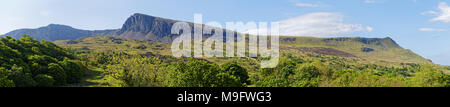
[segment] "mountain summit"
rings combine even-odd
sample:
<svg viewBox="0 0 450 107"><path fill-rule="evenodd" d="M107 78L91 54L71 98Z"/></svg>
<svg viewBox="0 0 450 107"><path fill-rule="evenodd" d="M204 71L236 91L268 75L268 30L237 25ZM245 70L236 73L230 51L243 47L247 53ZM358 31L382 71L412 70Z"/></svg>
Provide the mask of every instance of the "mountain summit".
<svg viewBox="0 0 450 107"><path fill-rule="evenodd" d="M168 19L147 15L143 14L137 13L128 18L121 29L117 32L115 36L121 37L124 38L129 38L140 39L144 38L153 40L158 41L166 42L171 41L170 35L171 31L172 25L179 21Z"/></svg>

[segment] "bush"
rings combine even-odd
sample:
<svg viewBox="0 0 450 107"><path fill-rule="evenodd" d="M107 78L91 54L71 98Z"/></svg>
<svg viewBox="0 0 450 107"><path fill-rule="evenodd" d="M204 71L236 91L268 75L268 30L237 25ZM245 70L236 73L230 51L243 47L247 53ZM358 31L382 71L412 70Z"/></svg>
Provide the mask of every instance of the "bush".
<svg viewBox="0 0 450 107"><path fill-rule="evenodd" d="M181 87L239 87L246 86L246 83L248 83L248 76L247 71L243 68L234 63L229 63L222 65L219 69L219 66L215 64L209 64L208 62L199 60L191 60L186 63L182 62L175 64L171 69L170 76L169 74L170 80L170 86Z"/></svg>
<svg viewBox="0 0 450 107"><path fill-rule="evenodd" d="M9 74L10 75L9 71L2 67L0 67L0 87L15 87L15 85L13 81L9 79L8 78Z"/></svg>
<svg viewBox="0 0 450 107"><path fill-rule="evenodd" d="M435 69L430 65L425 65L420 68L420 72L415 73L414 76L411 81L412 81L412 86L419 87L442 87L446 86L447 81L446 79L446 75L441 71L437 71L439 70Z"/></svg>
<svg viewBox="0 0 450 107"><path fill-rule="evenodd" d="M55 81L52 76L51 76L44 74L38 74L40 75L36 75L35 78L34 78L38 85L36 86L43 87L50 87L54 85Z"/></svg>
<svg viewBox="0 0 450 107"><path fill-rule="evenodd" d="M8 36L0 37L0 66L7 70L9 72L7 76L2 77L1 82L9 82L11 79L16 87L33 87L39 84L32 78L38 75L45 74L53 77L55 81L54 85L65 85L67 76L64 69L56 63L66 58L74 58L73 54L69 51L65 49L60 47L49 41L45 41L40 42L34 39L27 35L23 35L21 39L15 39ZM69 70L70 77L77 78L74 80L79 80L80 76L74 74ZM74 67L70 70L81 70L78 68ZM69 82L73 82L71 78L69 78Z"/></svg>
<svg viewBox="0 0 450 107"><path fill-rule="evenodd" d="M219 72L218 66L214 64L207 64L209 63L205 61L193 60L192 60L187 63L181 62L175 65L171 73L171 86L180 87L216 87L217 85L217 76L216 76Z"/></svg>
<svg viewBox="0 0 450 107"><path fill-rule="evenodd" d="M274 76L265 76L259 79L259 80L255 82L255 85L258 87L289 87L289 81L285 79L281 78L278 78Z"/></svg>
<svg viewBox="0 0 450 107"><path fill-rule="evenodd" d="M221 72L228 74L231 76L233 76L238 80L239 84L242 84L240 85L236 85L239 86L244 86L244 84L249 84L249 80L248 80L249 78L248 73L246 69L240 66L236 63L232 62L233 63L226 63L222 65L221 66Z"/></svg>
<svg viewBox="0 0 450 107"><path fill-rule="evenodd" d="M55 84L56 85L65 85L67 82L67 75L63 68L58 64L56 63L52 63L48 64L48 75L52 76L53 78L54 76Z"/></svg>
<svg viewBox="0 0 450 107"><path fill-rule="evenodd" d="M339 86L347 87L351 86L351 84L356 76L356 72L353 70L340 70L333 73L333 75L334 83L338 85Z"/></svg>
<svg viewBox="0 0 450 107"><path fill-rule="evenodd" d="M65 60L59 62L59 66L60 64L61 66L65 72L67 76L67 83L71 84L75 83L79 83L81 80L84 74L82 67L80 67L80 65L74 62L67 59L63 59Z"/></svg>
<svg viewBox="0 0 450 107"><path fill-rule="evenodd" d="M23 67L18 67L17 65L13 65L13 66L10 71L11 71L11 75L8 78L14 81L16 87L32 87L37 85L35 81L33 80L32 75L32 74L25 71L24 71Z"/></svg>
<svg viewBox="0 0 450 107"><path fill-rule="evenodd" d="M293 82L292 86L295 87L318 87L320 78L319 79L320 73L318 72L318 68L313 65L309 64L305 64L296 69L295 74L293 78L294 81Z"/></svg>

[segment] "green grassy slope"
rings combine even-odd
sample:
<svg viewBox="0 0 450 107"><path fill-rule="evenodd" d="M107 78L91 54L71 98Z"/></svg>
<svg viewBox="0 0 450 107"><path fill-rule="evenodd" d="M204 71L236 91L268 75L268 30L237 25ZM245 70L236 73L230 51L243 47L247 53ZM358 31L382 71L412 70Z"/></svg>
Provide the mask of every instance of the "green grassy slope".
<svg viewBox="0 0 450 107"><path fill-rule="evenodd" d="M363 60L374 63L381 61L382 62L387 62L410 63L429 63L430 61L420 56L409 50L404 49L397 44L390 38L364 38L356 37L350 38L346 37L334 38L325 38L303 37L281 37L280 40L281 46L281 50L285 50L289 51L295 50L299 48L306 47L313 47L330 48L334 49L351 54Z"/></svg>
<svg viewBox="0 0 450 107"><path fill-rule="evenodd" d="M280 37L280 51L298 55L304 53L310 53L344 57L353 57L368 63L390 62L399 63L430 63L430 61L420 56L409 50L403 48L398 45L390 38L361 38L357 37L351 38L325 38L303 37ZM111 37L89 37L79 40L71 41L65 40L59 41L55 41L56 44L66 47L76 49L80 49L102 51L122 51L134 54L144 54L148 52L155 53L153 54L171 55L170 44L157 42L153 42L148 40L124 39Z"/></svg>

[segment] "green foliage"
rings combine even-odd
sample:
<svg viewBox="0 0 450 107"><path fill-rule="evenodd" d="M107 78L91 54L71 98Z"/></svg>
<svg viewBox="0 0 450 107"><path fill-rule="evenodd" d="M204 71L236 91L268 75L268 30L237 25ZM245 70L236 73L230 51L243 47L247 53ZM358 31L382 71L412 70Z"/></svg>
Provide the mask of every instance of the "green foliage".
<svg viewBox="0 0 450 107"><path fill-rule="evenodd" d="M66 58L73 59L75 58L70 51L64 49L49 41L44 41L40 42L34 39L27 35L25 35L19 39L15 39L8 36L0 37L0 66L10 73L6 76L7 80L2 79L1 81L13 81L14 85L8 85L11 86L22 87L45 86L50 86L48 85L43 85L35 80L38 78L42 80L45 80L43 75L53 76L52 77L54 80L54 85L60 86L65 85L69 82L66 80L72 78L67 78L67 74L71 74L72 71L78 71L82 69L76 68L70 68L69 73L66 74L66 71L58 63ZM78 81L72 82L71 80L69 83L76 83L80 81L80 76L76 75ZM68 75L72 77L74 75Z"/></svg>
<svg viewBox="0 0 450 107"><path fill-rule="evenodd" d="M192 60L187 63L181 62L175 65L170 75L172 79L172 81L170 81L171 85L171 86L180 87L216 87L218 78L216 76L219 72L218 66L214 64L209 64L205 61Z"/></svg>
<svg viewBox="0 0 450 107"><path fill-rule="evenodd" d="M334 81L333 82L339 86L348 87L349 87L352 82L355 78L356 74L354 70L350 70L346 69L344 70L340 70L333 73L333 77Z"/></svg>
<svg viewBox="0 0 450 107"><path fill-rule="evenodd" d="M441 71L437 71L439 70L435 69L430 65L425 65L420 68L421 72L415 73L413 78L412 79L413 86L420 87L437 87L448 86L448 75L446 75Z"/></svg>
<svg viewBox="0 0 450 107"><path fill-rule="evenodd" d="M223 64L219 70L219 66L215 64L209 64L208 62L199 60L190 60L188 63L180 62L176 64L171 68L170 76L171 80L170 82L170 86L179 87L240 87L245 86L248 81L248 75L245 69L244 69L235 63L229 63Z"/></svg>
<svg viewBox="0 0 450 107"><path fill-rule="evenodd" d="M258 87L287 87L289 86L289 82L285 79L281 78L277 78L276 76L264 76L266 77L259 78L258 81L255 82L255 85Z"/></svg>
<svg viewBox="0 0 450 107"><path fill-rule="evenodd" d="M226 63L222 65L221 66L221 71L225 74L219 74L224 76L221 77L226 77L225 75L227 74L231 76L235 76L236 78L239 82L240 83L244 83L249 84L249 80L248 80L249 78L248 73L246 69L240 66L237 63L233 62L229 62L231 63Z"/></svg>
<svg viewBox="0 0 450 107"><path fill-rule="evenodd" d="M123 81L124 84L122 84L123 86L142 87L160 87L165 85L164 83L165 71L164 73L165 68L160 65L160 61L156 58L150 58L134 57L136 58L126 60L122 63L121 64L123 68L119 71L117 76L119 80Z"/></svg>
<svg viewBox="0 0 450 107"><path fill-rule="evenodd" d="M302 65L298 68L296 70L294 77L293 76L294 81L292 85L290 86L297 87L318 87L320 78L319 79L320 73L318 72L318 68L313 65L309 64L304 64L306 65Z"/></svg>
<svg viewBox="0 0 450 107"><path fill-rule="evenodd" d="M34 77L35 81L39 84L36 86L43 87L50 87L54 85L55 81L52 76L44 74L40 74L38 75L37 75Z"/></svg>
<svg viewBox="0 0 450 107"><path fill-rule="evenodd" d="M11 68L11 74L8 78L14 81L15 85L15 86L20 87L32 87L37 85L35 81L33 80L32 75L32 74L26 71L21 67L19 67L15 65Z"/></svg>
<svg viewBox="0 0 450 107"><path fill-rule="evenodd" d="M196 59L171 57L170 44L141 40L115 38L111 37L90 37L78 40L76 44L58 44L71 49L81 61L67 60L76 63L81 67L87 65L90 69L85 72L81 70L75 71L75 74L70 74L71 70L79 68L75 67L67 67L68 64L64 64L65 59L43 51L44 48L35 45L19 46L21 42L26 41L32 44L37 44L32 40L23 39L19 41L6 37L7 42L2 42L14 48L1 48L14 56L23 56L24 58L1 60L4 68L9 70L14 64L24 69L22 74L31 73L35 76L37 70L46 71L48 63L57 63L63 68L67 75L67 82L70 83L72 77L80 78L83 73L97 72L91 77L86 80L93 83L88 86L118 86L141 87L243 87L247 86L266 87L446 87L450 85L450 76L442 71L450 67L438 67L434 64L426 65L427 61L414 53L400 48L388 38L384 39L344 38L305 38L289 39L281 44L281 54L278 67L266 69L259 68L259 61L268 58L250 58L246 57L240 58L214 58ZM317 53L328 52L328 48L337 50L355 55L356 57L331 56ZM303 47L318 47L325 50L315 50L316 52L302 52ZM370 48L375 50L370 52L361 52L361 48ZM54 51L63 55L69 51L62 52ZM147 47L137 49L132 47ZM45 43L50 47L53 46L49 43ZM58 50L59 48L49 48ZM46 56L55 58L46 58ZM16 82L14 79L8 78Z"/></svg>
<svg viewBox="0 0 450 107"><path fill-rule="evenodd" d="M13 81L9 79L8 78L9 74L10 75L9 71L2 67L0 69L0 87L15 87L15 85Z"/></svg>
<svg viewBox="0 0 450 107"><path fill-rule="evenodd" d="M62 67L64 72L66 73L67 77L67 83L71 84L76 83L77 83L81 82L81 80L84 75L83 68L80 66L81 65L73 61L71 61L68 59L64 59L64 60L59 62L59 66L60 64L61 66Z"/></svg>
<svg viewBox="0 0 450 107"><path fill-rule="evenodd" d="M68 77L65 71L64 70L59 64L55 63L52 63L48 64L48 70L47 74L53 77L56 82L55 81L55 85L63 85L67 83L67 77Z"/></svg>

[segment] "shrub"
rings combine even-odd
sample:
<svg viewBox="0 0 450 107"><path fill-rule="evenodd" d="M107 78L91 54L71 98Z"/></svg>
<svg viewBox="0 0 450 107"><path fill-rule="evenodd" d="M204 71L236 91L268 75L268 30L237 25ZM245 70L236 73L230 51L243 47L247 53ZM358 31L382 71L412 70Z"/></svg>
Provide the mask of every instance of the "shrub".
<svg viewBox="0 0 450 107"><path fill-rule="evenodd" d="M54 85L55 81L52 76L51 76L44 74L38 74L40 75L36 75L35 78L34 78L38 85L36 86L43 87L50 87Z"/></svg>
<svg viewBox="0 0 450 107"><path fill-rule="evenodd" d="M296 69L293 79L294 80L292 86L297 87L318 87L320 78L319 79L320 73L318 72L318 68L313 65L309 64L305 64L303 65L302 65Z"/></svg>
<svg viewBox="0 0 450 107"><path fill-rule="evenodd" d="M248 78L249 79L248 73L246 69L240 66L236 63L232 62L233 63L226 63L222 65L221 66L221 72L229 74L231 76L235 77L241 85L239 86L243 86L243 84L249 84Z"/></svg>
<svg viewBox="0 0 450 107"><path fill-rule="evenodd" d="M0 67L0 87L15 87L15 85L13 81L9 79L8 78L8 77L10 74L8 70L2 67Z"/></svg>
<svg viewBox="0 0 450 107"><path fill-rule="evenodd" d="M65 85L67 82L67 75L63 68L58 64L56 63L51 63L49 64L48 65L48 75L52 76L53 77L55 81L55 85Z"/></svg>

